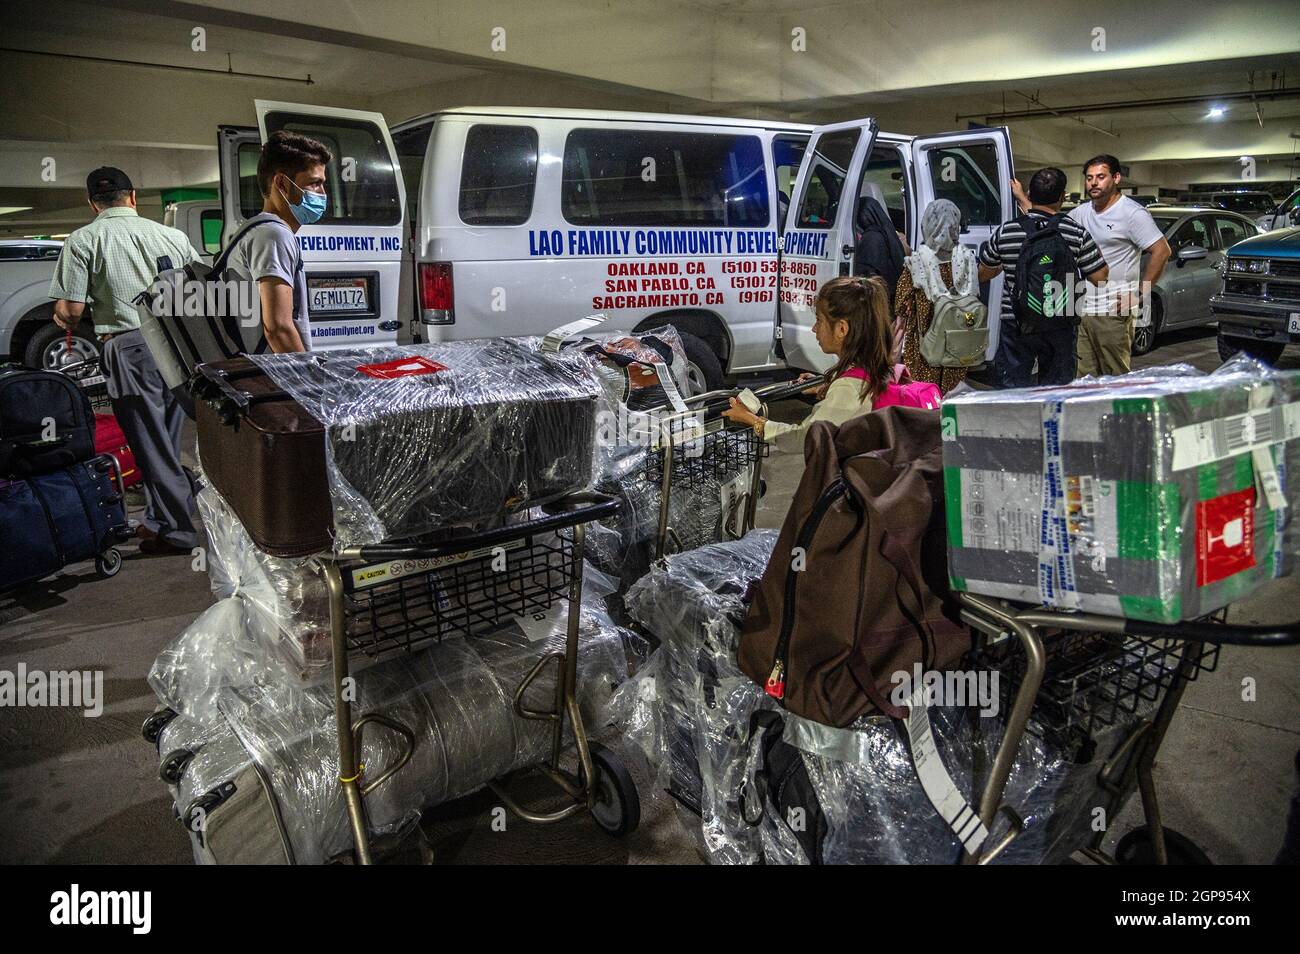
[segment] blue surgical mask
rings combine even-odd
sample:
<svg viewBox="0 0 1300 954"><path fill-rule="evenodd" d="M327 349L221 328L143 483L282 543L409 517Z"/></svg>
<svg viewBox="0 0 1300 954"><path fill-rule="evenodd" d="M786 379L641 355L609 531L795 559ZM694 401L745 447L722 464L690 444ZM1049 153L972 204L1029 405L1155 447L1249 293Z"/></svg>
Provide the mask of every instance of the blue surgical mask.
<svg viewBox="0 0 1300 954"><path fill-rule="evenodd" d="M310 225L320 220L326 211L327 205L327 198L324 194L304 190L295 183L290 183L303 195L299 204L292 203L281 191L281 195L297 220L302 225Z"/></svg>

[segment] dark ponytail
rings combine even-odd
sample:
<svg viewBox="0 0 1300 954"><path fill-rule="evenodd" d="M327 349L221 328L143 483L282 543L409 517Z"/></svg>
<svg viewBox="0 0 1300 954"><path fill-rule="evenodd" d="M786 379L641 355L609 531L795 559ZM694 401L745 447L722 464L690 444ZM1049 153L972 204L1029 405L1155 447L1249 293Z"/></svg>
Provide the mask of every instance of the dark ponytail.
<svg viewBox="0 0 1300 954"><path fill-rule="evenodd" d="M866 375L860 398L873 400L882 393L892 378L891 354L893 339L891 328L888 290L881 277L835 277L822 285L817 294L815 305L831 322L846 321L849 329L837 362L827 375L828 382L834 381L852 367L861 367Z"/></svg>

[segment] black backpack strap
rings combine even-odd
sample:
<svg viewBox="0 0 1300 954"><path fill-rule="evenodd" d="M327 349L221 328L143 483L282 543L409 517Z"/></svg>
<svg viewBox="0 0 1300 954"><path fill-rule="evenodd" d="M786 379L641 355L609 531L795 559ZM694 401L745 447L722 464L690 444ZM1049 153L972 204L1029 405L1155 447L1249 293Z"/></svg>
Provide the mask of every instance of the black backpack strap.
<svg viewBox="0 0 1300 954"><path fill-rule="evenodd" d="M248 233L253 229L261 225L278 223L283 224L278 218L272 219L257 219L246 223L235 235L229 244L222 250L213 264L210 274L214 277L219 277L223 275L230 256L243 238Z"/></svg>

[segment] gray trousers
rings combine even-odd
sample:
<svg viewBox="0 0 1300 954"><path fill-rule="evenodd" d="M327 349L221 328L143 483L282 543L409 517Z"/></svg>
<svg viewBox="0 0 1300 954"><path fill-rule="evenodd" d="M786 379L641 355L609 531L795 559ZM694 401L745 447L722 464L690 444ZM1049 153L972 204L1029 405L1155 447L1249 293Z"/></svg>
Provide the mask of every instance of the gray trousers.
<svg viewBox="0 0 1300 954"><path fill-rule="evenodd" d="M165 384L141 332L137 330L116 336L105 344L102 362L115 415L140 468L146 501L144 525L175 546L188 549L199 545L200 541L194 518L194 494L190 478L181 461L182 424L185 416L176 398Z"/></svg>

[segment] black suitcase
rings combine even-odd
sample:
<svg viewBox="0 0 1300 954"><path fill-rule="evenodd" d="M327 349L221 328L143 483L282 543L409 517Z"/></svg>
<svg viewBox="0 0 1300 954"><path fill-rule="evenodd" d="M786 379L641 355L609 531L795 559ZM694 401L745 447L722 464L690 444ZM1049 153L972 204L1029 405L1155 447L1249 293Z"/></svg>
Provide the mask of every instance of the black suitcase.
<svg viewBox="0 0 1300 954"><path fill-rule="evenodd" d="M77 383L67 376L53 371L37 371L14 365L0 367L0 476L26 477L52 472L95 457L94 418L89 399Z"/></svg>
<svg viewBox="0 0 1300 954"><path fill-rule="evenodd" d="M6 590L50 575L67 565L93 558L101 575L111 578L121 567L121 555L114 545L130 536L119 480L112 457L100 456L57 471L23 480L0 480L0 590Z"/></svg>

